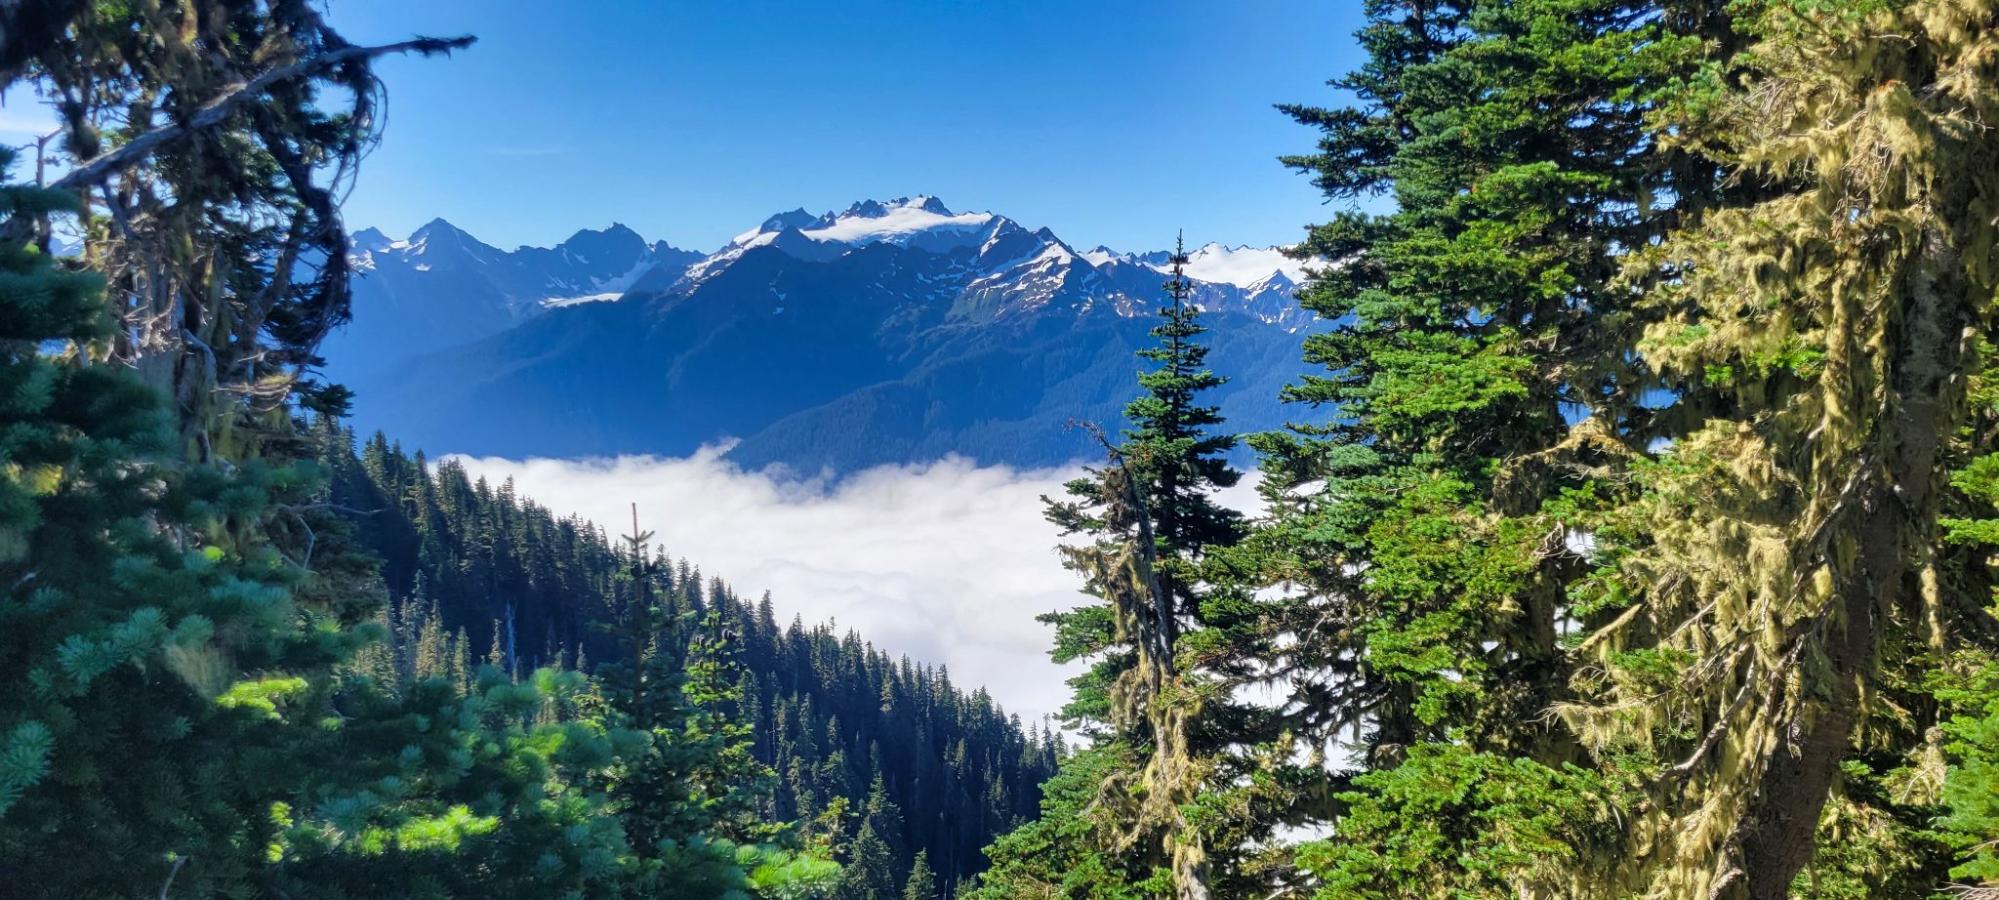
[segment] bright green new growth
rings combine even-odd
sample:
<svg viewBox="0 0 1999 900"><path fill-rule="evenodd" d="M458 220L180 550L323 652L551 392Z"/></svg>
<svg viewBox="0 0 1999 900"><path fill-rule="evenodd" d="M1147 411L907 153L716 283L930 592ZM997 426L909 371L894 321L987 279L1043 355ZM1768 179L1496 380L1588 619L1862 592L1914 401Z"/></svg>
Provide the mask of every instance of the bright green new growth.
<svg viewBox="0 0 1999 900"><path fill-rule="evenodd" d="M85 351L108 333L102 277L54 262L32 245L0 248L0 527L0 578L9 593L0 608L0 664L15 682L0 703L0 845L8 848L10 878L106 894L157 891L173 873L188 890L215 891L240 882L260 863L271 833L268 805L290 789L285 761L315 703L307 678L322 678L354 641L336 630L304 626L325 614L295 605L292 590L304 574L259 526L282 504L307 498L314 484L310 468L249 460L230 471L181 464L156 396L124 370L90 363ZM74 197L7 183L0 191L1 228L66 212ZM78 859L122 859L121 866L77 866Z"/></svg>

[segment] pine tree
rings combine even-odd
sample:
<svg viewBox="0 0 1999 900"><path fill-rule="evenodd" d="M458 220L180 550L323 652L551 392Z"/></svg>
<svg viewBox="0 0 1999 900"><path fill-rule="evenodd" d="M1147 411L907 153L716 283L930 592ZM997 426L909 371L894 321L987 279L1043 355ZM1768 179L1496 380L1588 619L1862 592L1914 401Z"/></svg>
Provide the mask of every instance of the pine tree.
<svg viewBox="0 0 1999 900"><path fill-rule="evenodd" d="M1670 237L1635 260L1652 322L1635 346L1672 397L1665 414L1683 414L1669 447L1635 471L1645 492L1605 529L1606 564L1587 595L1619 615L1584 641L1591 663L1561 713L1600 756L1642 760L1656 803L1631 825L1635 835L1658 835L1638 861L1638 883L1653 892L1775 899L1820 889L1819 867L1864 877L1859 888L1875 894L1894 878L1935 885L1920 835L1936 785L1910 775L1932 767L1938 751L1934 700L1917 689L1962 641L1989 641L1989 616L1953 599L1968 561L1939 550L1953 450L1969 422L1965 392L1983 368L1978 340L1993 314L1999 153L1986 124L1999 108L1999 13L1988 3L1813 5L1776 0L1735 9L1744 52L1689 86L1663 126L1739 182L1759 185L1687 218Z"/></svg>
<svg viewBox="0 0 1999 900"><path fill-rule="evenodd" d="M1216 407L1200 405L1199 396L1225 382L1206 367L1197 309L1190 303L1184 247L1177 245L1160 322L1151 332L1159 343L1138 353L1157 367L1138 376L1143 393L1125 409L1132 426L1112 452L1109 466L1067 486L1071 500L1048 502L1048 518L1069 533L1089 535L1091 544L1063 549L1067 566L1085 575L1087 591L1102 602L1041 617L1056 627L1056 661L1092 660L1092 668L1073 682L1077 695L1065 712L1073 719L1100 729L1100 740L1135 753L1136 768L1107 776L1100 801L1110 814L1092 818L1093 829L1068 831L1109 853L1129 857L1116 865L1138 875L1158 865L1170 868L1180 897L1205 898L1214 890L1216 851L1220 850L1223 882L1232 877L1234 847L1217 848L1218 822L1201 811L1204 791L1219 791L1236 780L1229 759L1232 743L1251 738L1247 729L1223 735L1210 722L1249 718L1230 696L1243 648L1228 635L1245 610L1214 587L1206 566L1210 549L1236 541L1244 529L1240 517L1213 501L1213 491L1234 485L1240 476L1225 460L1236 439L1214 431L1222 420Z"/></svg>
<svg viewBox="0 0 1999 900"><path fill-rule="evenodd" d="M1250 441L1262 457L1264 499L1273 514L1230 562L1271 587L1265 630L1282 637L1267 663L1296 673L1285 723L1309 761L1350 756L1353 768L1295 784L1302 810L1336 824L1338 837L1298 849L1321 897L1364 896L1387 883L1406 895L1621 897L1620 819L1643 802L1619 768L1579 766L1584 741L1547 714L1568 695L1572 666L1565 633L1600 626L1617 614L1573 599L1574 586L1589 575L1588 526L1630 497L1621 462L1643 447L1653 427L1629 345L1639 289L1619 279L1620 254L1653 241L1679 213L1709 201L1713 174L1662 144L1647 122L1701 62L1705 10L1622 0L1519 0L1515 2L1370 3L1360 41L1368 60L1338 84L1357 100L1347 109L1284 108L1295 119L1324 131L1317 153L1287 158L1338 201L1393 193L1393 212L1343 212L1312 230L1301 250L1325 261L1299 299L1330 326L1304 340L1310 371L1284 395L1312 419Z"/></svg>
<svg viewBox="0 0 1999 900"><path fill-rule="evenodd" d="M914 859L902 893L902 900L944 900L938 891L936 876L929 863L928 850L919 850Z"/></svg>

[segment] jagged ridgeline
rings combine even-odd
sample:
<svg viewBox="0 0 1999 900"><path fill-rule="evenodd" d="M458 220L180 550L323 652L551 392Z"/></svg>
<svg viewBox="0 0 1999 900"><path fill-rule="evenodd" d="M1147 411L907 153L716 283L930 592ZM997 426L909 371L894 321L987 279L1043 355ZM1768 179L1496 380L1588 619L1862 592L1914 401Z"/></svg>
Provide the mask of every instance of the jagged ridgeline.
<svg viewBox="0 0 1999 900"><path fill-rule="evenodd" d="M668 615L716 615L738 639L742 698L727 714L752 728L754 755L779 776L758 789L759 816L769 822L800 821L807 837L859 856L870 824L886 850L886 876L900 884L921 852L946 889L984 868L983 846L1037 814L1041 785L1066 751L1060 735L1005 713L982 688L967 692L952 683L947 670L889 657L850 631L840 635L830 625L778 624L769 595L751 603L686 560L664 560ZM433 466L377 434L362 443L347 429L321 421L314 429L332 503L350 516L358 541L380 557L391 653L404 675L444 675L485 662L523 673L544 666L591 669L618 654L615 636L601 625L614 620L617 573L628 565L601 528L578 517L563 517L516 493L510 481L494 487L449 459Z"/></svg>

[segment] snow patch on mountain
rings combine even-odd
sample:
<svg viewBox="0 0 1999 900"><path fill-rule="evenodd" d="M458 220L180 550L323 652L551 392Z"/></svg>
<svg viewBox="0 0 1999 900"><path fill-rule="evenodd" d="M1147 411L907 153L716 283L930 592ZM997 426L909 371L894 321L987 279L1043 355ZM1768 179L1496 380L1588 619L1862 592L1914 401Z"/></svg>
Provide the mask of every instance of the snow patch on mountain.
<svg viewBox="0 0 1999 900"><path fill-rule="evenodd" d="M879 272L861 263L871 288L903 305L898 322L924 321L932 315L959 322L988 322L1043 314L1148 316L1158 307L1169 252L1122 252L1101 246L1079 253L1045 227L1032 230L993 212L956 213L933 195L861 201L843 210L814 214L802 208L776 213L710 255L650 243L625 225L581 230L555 246L498 250L439 218L398 241L372 228L353 233L350 258L357 272L356 309L363 313L349 343L385 360L489 335L545 311L702 291L706 283L748 254L776 252L804 264L825 264L882 245ZM1293 301L1307 266L1279 249L1209 244L1190 252L1186 272L1196 287L1191 302L1204 309L1240 312L1289 331L1308 326L1312 316Z"/></svg>
<svg viewBox="0 0 1999 900"><path fill-rule="evenodd" d="M371 227L357 231L350 237L349 262L358 276L353 282L354 320L329 338L324 355L347 378L405 358L482 338L520 323L548 309L613 301L645 279L676 280L687 265L703 256L659 243L650 244L628 227L616 224L602 230L582 229L555 247L522 246L508 252L484 243L443 219L435 219L400 240Z"/></svg>
<svg viewBox="0 0 1999 900"><path fill-rule="evenodd" d="M1271 279L1274 274L1281 274L1295 285L1307 277L1306 265L1288 256L1283 248L1228 247L1217 243L1209 243L1188 254L1188 261L1184 270L1189 277L1208 282L1232 284L1244 288L1252 288ZM1170 265L1153 264L1155 268L1165 271Z"/></svg>
<svg viewBox="0 0 1999 900"><path fill-rule="evenodd" d="M814 228L801 229L804 236L817 241L839 243L857 247L880 242L907 244L920 235L939 232L961 233L968 239L992 223L997 217L989 213L954 214L933 197L921 196L880 203L873 201L864 202Z"/></svg>
<svg viewBox="0 0 1999 900"><path fill-rule="evenodd" d="M641 256L627 271L617 275L606 277L590 276L588 282L590 293L571 296L548 297L539 302L543 307L558 308L586 303L615 301L620 298L645 275L660 264L652 255Z"/></svg>
<svg viewBox="0 0 1999 900"><path fill-rule="evenodd" d="M553 309L574 306L591 303L616 301L625 294L622 290L572 297L554 298L549 298L542 301L542 306Z"/></svg>
<svg viewBox="0 0 1999 900"><path fill-rule="evenodd" d="M1118 252L1104 246L1100 245L1078 255L1095 266L1102 266L1116 262L1133 262L1135 258L1132 254Z"/></svg>

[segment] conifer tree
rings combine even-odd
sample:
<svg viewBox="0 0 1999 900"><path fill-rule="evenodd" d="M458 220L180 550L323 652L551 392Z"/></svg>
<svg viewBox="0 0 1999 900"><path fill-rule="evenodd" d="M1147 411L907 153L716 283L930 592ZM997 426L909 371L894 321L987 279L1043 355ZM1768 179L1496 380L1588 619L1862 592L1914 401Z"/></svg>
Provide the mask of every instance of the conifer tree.
<svg viewBox="0 0 1999 900"><path fill-rule="evenodd" d="M157 397L126 370L89 364L88 350L114 333L103 308L101 276L55 264L31 243L0 241L0 579L10 594L0 606L0 664L12 682L0 702L0 838L11 882L63 893L107 895L156 894L171 880L194 894L239 890L261 861L269 804L286 790L284 765L270 762L296 739L290 709L311 699L308 677L343 657L349 644L339 633L297 631L290 625L299 570L257 527L281 504L300 501L312 485L306 472L251 462L230 473L181 463ZM74 194L0 183L0 233L74 209ZM76 865L81 859L120 860L121 865ZM0 149L0 174L11 164L13 152Z"/></svg>
<svg viewBox="0 0 1999 900"><path fill-rule="evenodd" d="M1661 126L1740 181L1760 186L1687 218L1669 239L1633 261L1652 321L1636 345L1684 417L1668 448L1637 470L1645 494L1605 528L1605 564L1586 595L1619 614L1584 640L1591 662L1561 712L1600 756L1639 760L1656 802L1630 825L1641 887L1655 893L1776 899L1819 889L1818 867L1845 869L1870 894L1903 877L1935 885L1918 833L1937 785L1919 776L1939 753L1934 701L1915 689L1967 641L1990 641L1990 613L1958 599L1959 585L1984 580L1939 545L1954 451L1990 452L1967 426L1966 388L1980 376L1999 278L1995 271L1999 147L1988 131L1999 100L1999 10L1984 2L1807 4L1773 0L1735 9L1744 52L1690 85ZM1980 705L1957 689L1949 700L1974 714ZM1977 491L1976 462L1960 488Z"/></svg>
<svg viewBox="0 0 1999 900"><path fill-rule="evenodd" d="M1653 241L1675 216L1708 201L1715 178L1658 142L1647 121L1700 62L1708 10L1622 0L1368 4L1364 64L1337 83L1357 99L1346 109L1284 108L1295 119L1324 131L1317 152L1285 159L1339 201L1393 194L1393 212L1343 212L1311 231L1301 251L1324 262L1299 298L1331 326L1304 341L1310 372L1285 392L1304 422L1251 440L1263 459L1263 495L1272 514L1232 562L1270 587L1265 613L1276 668L1294 672L1284 725L1308 760L1351 760L1351 768L1299 786L1338 836L1298 850L1325 898L1383 891L1418 896L1620 896L1618 821L1641 802L1621 769L1578 766L1583 741L1548 715L1567 696L1572 669L1564 632L1603 625L1616 613L1573 601L1572 587L1588 574L1586 526L1630 496L1619 462L1651 436L1630 345L1637 288L1619 280L1619 254Z"/></svg>
<svg viewBox="0 0 1999 900"><path fill-rule="evenodd" d="M1335 780L1338 838L1299 849L1323 896L1405 893L1752 898L1903 895L1935 886L1937 845L1923 827L1938 797L1964 799L1939 772L1947 752L1971 762L1978 720L1979 668L1948 653L1993 631L1954 588L1989 580L1939 544L1946 474L1990 447L1983 431L1963 432L1962 392L1981 366L1976 336L1993 296L1990 115L1994 10L1987 4L1775 3L1729 6L1541 2L1374 5L1362 40L1371 61L1345 83L1362 101L1352 110L1288 110L1327 132L1318 154L1294 159L1336 197L1393 189L1398 211L1346 215L1315 231L1306 249L1330 261L1302 298L1337 327L1307 340L1307 359L1326 368L1290 391L1291 399L1338 409L1331 421L1259 438L1275 520L1246 543L1243 563L1303 588L1270 605L1272 626L1290 635L1280 665L1319 674L1295 721L1315 742L1352 725L1361 769Z"/></svg>
<svg viewBox="0 0 1999 900"><path fill-rule="evenodd" d="M634 848L647 857L671 852L678 842L691 836L699 820L690 817L689 771L694 760L676 743L676 730L685 711L682 690L684 675L672 641L677 624L658 591L661 565L649 552L650 533L637 530L637 511L634 505L634 531L625 538L621 620L615 623L620 651L616 662L604 667L604 696L618 726L637 736L638 745L621 753L613 793Z"/></svg>
<svg viewBox="0 0 1999 900"><path fill-rule="evenodd" d="M930 865L927 850L918 850L903 889L902 900L944 900L938 890L936 875Z"/></svg>
<svg viewBox="0 0 1999 900"><path fill-rule="evenodd" d="M900 895L897 862L888 840L900 840L901 824L900 813L888 798L881 779L876 777L862 817L859 831L848 850L843 874L835 900L895 900Z"/></svg>
<svg viewBox="0 0 1999 900"><path fill-rule="evenodd" d="M1234 485L1240 476L1225 461L1236 440L1214 430L1222 421L1216 408L1200 404L1200 395L1224 382L1206 367L1197 310L1190 302L1184 247L1177 245L1159 323L1151 333L1160 342L1139 352L1157 367L1138 376L1143 393L1125 411L1132 424L1104 469L1068 485L1069 501L1048 501L1048 517L1067 532L1092 538L1085 546L1063 548L1067 566L1085 575L1086 590L1101 602L1041 617L1056 627L1056 661L1091 660L1092 668L1072 682L1077 692L1066 714L1096 730L1111 758L1134 760L1131 770L1105 772L1097 802L1104 811L1085 820L1088 828L1057 828L1054 833L1088 841L1089 851L1109 854L1112 869L1139 878L1155 867L1169 868L1180 898L1205 898L1215 889L1215 839L1222 829L1202 811L1204 790L1220 791L1233 782L1229 745L1248 738L1247 729L1226 735L1210 723L1244 719L1231 694L1237 660L1226 629L1240 614L1204 571L1210 549L1233 541L1243 532L1240 517L1213 501L1213 491ZM1232 849L1222 848L1225 881Z"/></svg>

